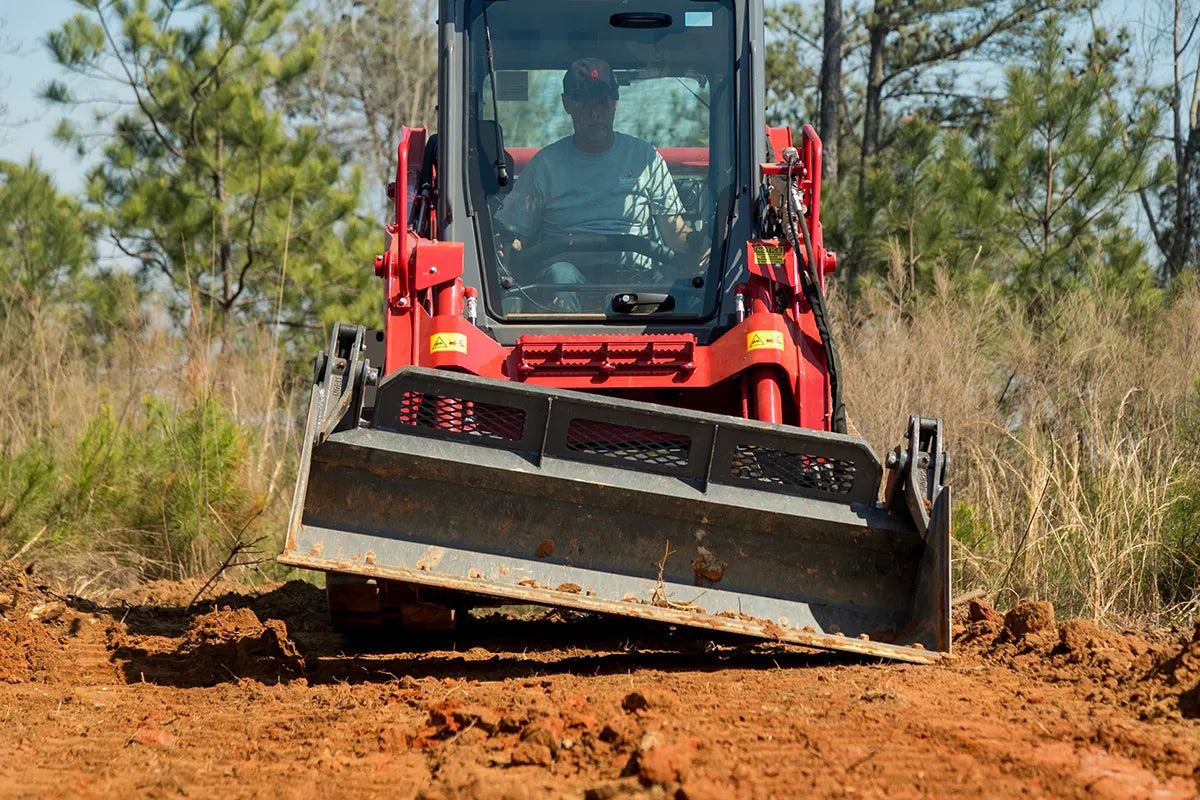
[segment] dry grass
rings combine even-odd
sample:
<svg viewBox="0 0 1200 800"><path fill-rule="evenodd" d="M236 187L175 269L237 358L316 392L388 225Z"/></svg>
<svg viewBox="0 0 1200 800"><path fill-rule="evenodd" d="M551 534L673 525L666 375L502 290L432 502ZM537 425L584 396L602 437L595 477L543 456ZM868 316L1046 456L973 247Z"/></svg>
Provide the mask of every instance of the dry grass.
<svg viewBox="0 0 1200 800"><path fill-rule="evenodd" d="M241 328L222 337L202 315L185 331L145 317L133 302L99 339L81 335L69 313L8 313L0 322L0 382L11 389L0 409L0 556L36 562L41 575L63 579L73 591L93 591L160 577L206 577L238 543L264 537L263 554L274 556L284 529L298 440L295 392L276 358L273 338L261 329ZM248 579L251 566L233 570Z"/></svg>
<svg viewBox="0 0 1200 800"><path fill-rule="evenodd" d="M1048 301L1036 315L995 288L972 293L941 280L930 297L905 296L902 277L867 295L842 324L842 355L847 375L847 403L855 424L879 451L897 442L909 413L943 417L952 461L951 481L956 493L954 558L958 592L983 587L1003 604L1026 598L1049 599L1064 613L1117 622L1176 619L1197 610L1194 576L1200 520L1190 492L1200 474L1200 455L1179 433L1181 420L1200 420L1200 290L1183 289L1157 309L1115 292L1073 293Z"/></svg>

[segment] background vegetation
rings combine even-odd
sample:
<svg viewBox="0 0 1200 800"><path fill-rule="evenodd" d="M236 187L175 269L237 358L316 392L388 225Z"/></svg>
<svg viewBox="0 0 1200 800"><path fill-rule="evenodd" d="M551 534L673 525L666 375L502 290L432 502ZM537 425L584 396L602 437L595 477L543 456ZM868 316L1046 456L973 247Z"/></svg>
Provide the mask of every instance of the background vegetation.
<svg viewBox="0 0 1200 800"><path fill-rule="evenodd" d="M833 288L852 419L879 451L892 446L910 412L943 416L952 443L957 590L986 589L1003 603L1030 597L1052 600L1062 611L1112 621L1168 621L1200 612L1200 234L1197 178L1196 11L1181 0L1157 5L1161 36L1104 29L1090 5L999 0L916 0L906 3L811 0L770 9L769 110L774 123L815 121L827 146L825 226L843 265ZM426 0L79 0L79 14L45 39L65 78L45 87L45 101L101 111L59 130L63 145L100 155L81 197L63 196L36 162L0 164L0 382L7 388L0 429L0 557L28 559L86 591L149 578L207 575L239 544L258 543L235 560L241 578L271 577L290 499L309 357L334 319L372 322L379 296L368 264L382 241L383 188L402 124L433 124L435 99L434 6ZM118 104L72 94L66 77L87 74Z"/></svg>

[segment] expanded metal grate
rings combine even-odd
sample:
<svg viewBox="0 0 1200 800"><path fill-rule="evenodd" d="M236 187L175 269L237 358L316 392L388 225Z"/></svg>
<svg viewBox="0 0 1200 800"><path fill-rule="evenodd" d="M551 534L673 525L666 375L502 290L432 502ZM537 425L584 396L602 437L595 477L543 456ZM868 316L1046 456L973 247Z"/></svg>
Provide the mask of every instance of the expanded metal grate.
<svg viewBox="0 0 1200 800"><path fill-rule="evenodd" d="M526 414L523 409L466 400L458 397L411 391L405 392L396 415L396 424L426 428L448 433L456 433L488 439L519 442L523 434Z"/></svg>
<svg viewBox="0 0 1200 800"><path fill-rule="evenodd" d="M738 445L731 462L732 473L739 478L780 486L816 490L836 494L849 494L853 488L856 471L855 462L803 453L794 453L756 445Z"/></svg>
<svg viewBox="0 0 1200 800"><path fill-rule="evenodd" d="M574 418L569 423L565 444L568 451L638 464L681 468L687 466L691 444L691 436L578 418Z"/></svg>

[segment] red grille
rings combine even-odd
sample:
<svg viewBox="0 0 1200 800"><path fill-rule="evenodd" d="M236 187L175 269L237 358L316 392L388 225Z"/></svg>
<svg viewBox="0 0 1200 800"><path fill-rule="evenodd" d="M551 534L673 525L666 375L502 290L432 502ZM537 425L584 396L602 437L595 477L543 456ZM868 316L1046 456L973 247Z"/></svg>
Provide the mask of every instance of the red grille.
<svg viewBox="0 0 1200 800"><path fill-rule="evenodd" d="M528 335L519 337L513 351L518 375L525 379L535 374L554 373L611 375L615 373L644 374L690 373L695 370L696 337L692 335L647 334L639 336L584 335L565 340L556 337Z"/></svg>
<svg viewBox="0 0 1200 800"><path fill-rule="evenodd" d="M570 451L637 464L685 468L688 463L692 437L684 435L577 418L570 421L566 438L566 448Z"/></svg>
<svg viewBox="0 0 1200 800"><path fill-rule="evenodd" d="M407 425L495 440L518 441L522 438L525 420L524 409L465 400L458 397L415 392L405 392L395 419L396 425Z"/></svg>
<svg viewBox="0 0 1200 800"><path fill-rule="evenodd" d="M740 478L774 485L816 490L836 494L849 494L853 488L856 471L855 462L803 453L795 453L754 445L738 445L731 462L732 473Z"/></svg>

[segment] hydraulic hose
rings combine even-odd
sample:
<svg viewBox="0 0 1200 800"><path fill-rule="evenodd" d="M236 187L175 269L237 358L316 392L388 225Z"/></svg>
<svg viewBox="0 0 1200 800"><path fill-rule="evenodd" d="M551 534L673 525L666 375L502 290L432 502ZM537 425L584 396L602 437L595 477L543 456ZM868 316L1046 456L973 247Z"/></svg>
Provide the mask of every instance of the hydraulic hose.
<svg viewBox="0 0 1200 800"><path fill-rule="evenodd" d="M794 250L799 251L800 247L796 234L797 226L801 231L808 268L799 270L802 290L811 309L823 348L829 376L832 408L831 429L836 433L847 433L846 416L840 377L841 367L830 329L824 294L820 285L809 228L803 214L795 207L796 201L793 179L793 169L799 155L795 148L788 147L784 154L787 165L786 207L788 222L785 228L789 242Z"/></svg>

